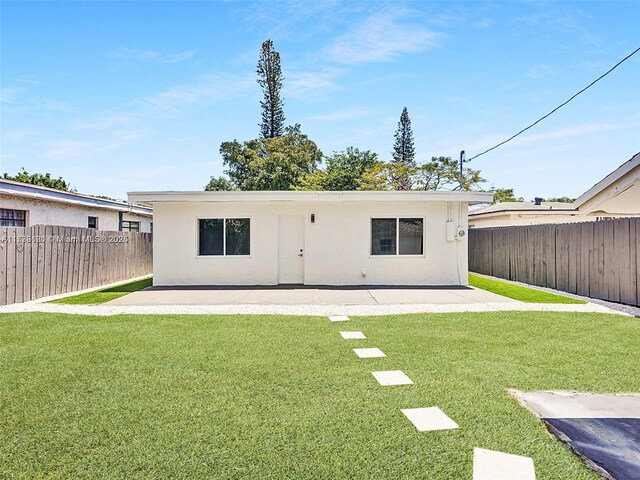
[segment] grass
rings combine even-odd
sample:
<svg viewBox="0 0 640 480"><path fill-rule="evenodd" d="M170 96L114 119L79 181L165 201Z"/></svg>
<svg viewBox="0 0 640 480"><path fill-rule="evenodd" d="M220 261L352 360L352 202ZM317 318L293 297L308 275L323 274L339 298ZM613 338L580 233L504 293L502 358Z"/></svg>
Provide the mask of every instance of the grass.
<svg viewBox="0 0 640 480"><path fill-rule="evenodd" d="M471 478L473 447L480 447L533 457L539 479L594 480L598 478L557 441L550 437L537 419L507 395L508 387L522 390L567 389L597 392L640 392L640 364L632 359L640 349L640 323L636 318L614 315L547 312L491 312L462 314L431 314L352 318L348 323L332 323L321 317L269 316L148 316L122 315L105 317L34 313L6 314L0 318L0 478L90 478L262 479L425 478L443 480ZM458 430L420 433L403 417L400 408L438 406L461 426ZM403 370L416 384L402 387L380 387L371 376L370 370ZM357 359L352 347L380 347L388 357L379 359ZM363 330L368 340L344 341L339 330Z"/></svg>
<svg viewBox="0 0 640 480"><path fill-rule="evenodd" d="M531 303L549 303L572 304L584 304L588 302L571 298L535 289L529 288L498 280L472 274L469 274L469 285L481 289L524 302Z"/></svg>
<svg viewBox="0 0 640 480"><path fill-rule="evenodd" d="M53 300L50 303L77 305L98 304L110 301L136 291L152 286L152 278L146 278L144 279L119 285L109 288Z"/></svg>

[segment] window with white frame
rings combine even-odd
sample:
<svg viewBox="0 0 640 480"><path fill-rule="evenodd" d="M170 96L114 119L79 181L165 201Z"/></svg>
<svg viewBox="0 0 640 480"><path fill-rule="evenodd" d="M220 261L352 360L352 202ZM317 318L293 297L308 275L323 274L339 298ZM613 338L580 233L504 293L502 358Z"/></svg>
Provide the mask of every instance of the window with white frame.
<svg viewBox="0 0 640 480"><path fill-rule="evenodd" d="M225 218L223 219L198 219L198 255L203 256L238 256L242 255L246 256L250 255L250 218Z"/></svg>
<svg viewBox="0 0 640 480"><path fill-rule="evenodd" d="M88 216L88 228L93 229L97 229L98 227L98 217L96 216Z"/></svg>
<svg viewBox="0 0 640 480"><path fill-rule="evenodd" d="M371 255L423 255L424 251L424 220L421 218L371 218Z"/></svg>

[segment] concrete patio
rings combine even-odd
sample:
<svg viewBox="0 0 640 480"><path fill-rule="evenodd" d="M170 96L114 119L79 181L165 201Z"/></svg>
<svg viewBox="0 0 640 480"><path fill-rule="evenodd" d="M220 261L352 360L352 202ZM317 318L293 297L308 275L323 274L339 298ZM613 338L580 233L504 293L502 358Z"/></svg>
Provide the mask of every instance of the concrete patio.
<svg viewBox="0 0 640 480"><path fill-rule="evenodd" d="M192 287L151 287L105 303L104 306L146 306L169 305L415 305L419 304L442 305L463 305L493 303L519 303L514 300L489 292L469 287L312 287L300 286L250 287L208 287L194 286Z"/></svg>

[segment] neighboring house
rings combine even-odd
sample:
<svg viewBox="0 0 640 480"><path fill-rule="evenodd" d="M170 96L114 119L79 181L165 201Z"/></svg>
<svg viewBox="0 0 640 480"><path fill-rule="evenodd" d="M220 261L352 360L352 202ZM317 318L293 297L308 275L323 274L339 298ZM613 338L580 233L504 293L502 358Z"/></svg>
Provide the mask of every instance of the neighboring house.
<svg viewBox="0 0 640 480"><path fill-rule="evenodd" d="M106 231L126 231L151 232L153 227L153 212L151 208L132 204L126 202L105 199L2 179L0 179L0 226L10 226L25 227L41 224L93 228Z"/></svg>
<svg viewBox="0 0 640 480"><path fill-rule="evenodd" d="M573 203L543 202L538 201L534 202L505 202L492 205L469 212L469 228L480 228L506 226L595 221L607 218L616 218L632 216L640 216L640 153L638 153L583 194Z"/></svg>
<svg viewBox="0 0 640 480"><path fill-rule="evenodd" d="M574 203L581 216L588 216L598 218L615 218L629 216L640 216L640 153L637 154L603 179L578 198Z"/></svg>
<svg viewBox="0 0 640 480"><path fill-rule="evenodd" d="M153 205L154 211L154 285L265 285L288 284L324 285L467 285L467 204L491 201L493 193L408 191L398 192L274 192L129 192L129 201Z"/></svg>
<svg viewBox="0 0 640 480"><path fill-rule="evenodd" d="M501 202L469 212L469 228L479 228L556 223L565 223L586 220L578 218L579 212L571 203L551 202L537 202Z"/></svg>

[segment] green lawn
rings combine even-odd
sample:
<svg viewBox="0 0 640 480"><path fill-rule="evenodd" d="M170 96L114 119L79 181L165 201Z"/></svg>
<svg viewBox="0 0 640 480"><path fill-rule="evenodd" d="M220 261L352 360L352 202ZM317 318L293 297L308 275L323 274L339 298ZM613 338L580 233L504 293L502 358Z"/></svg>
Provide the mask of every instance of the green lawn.
<svg viewBox="0 0 640 480"><path fill-rule="evenodd" d="M484 277L479 275L469 274L469 285L481 289L524 302L531 303L549 303L572 304L584 304L588 302L571 298L517 285L507 282Z"/></svg>
<svg viewBox="0 0 640 480"><path fill-rule="evenodd" d="M48 303L68 304L72 305L89 304L100 304L121 297L130 293L136 291L152 286L152 278L147 278L135 281L109 288L53 300Z"/></svg>
<svg viewBox="0 0 640 480"><path fill-rule="evenodd" d="M431 314L352 318L349 322L331 323L326 317L130 315L104 317L33 313L7 314L0 316L0 478L208 478L326 478L427 478L433 480L471 479L474 446L534 457L538 479L598 479L562 445L548 435L540 422L507 395L508 387L522 390L563 389L598 392L640 392L640 363L633 360L640 348L640 322L635 318L615 315L544 312L492 312L468 314ZM457 430L419 433L400 412L401 408L438 406L462 427ZM380 387L369 371L401 369L416 383L412 386ZM379 359L358 359L350 349L354 347L380 347L388 357ZM344 341L339 330L363 330L368 340Z"/></svg>

